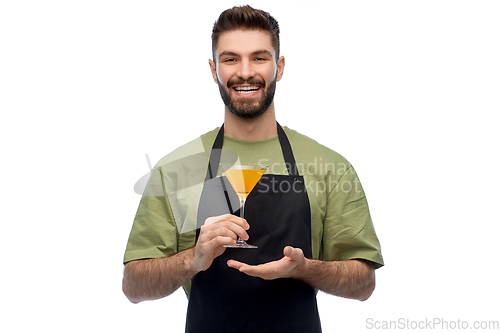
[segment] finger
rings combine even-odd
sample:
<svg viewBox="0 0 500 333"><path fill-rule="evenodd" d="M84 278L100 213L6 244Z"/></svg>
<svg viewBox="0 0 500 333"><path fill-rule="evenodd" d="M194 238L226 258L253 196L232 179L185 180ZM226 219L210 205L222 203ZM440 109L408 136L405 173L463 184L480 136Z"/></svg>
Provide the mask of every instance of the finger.
<svg viewBox="0 0 500 333"><path fill-rule="evenodd" d="M293 260L298 261L301 259L303 255L303 251L299 248L294 248L290 246L286 246L284 249L283 254L284 252L285 257L289 258Z"/></svg>
<svg viewBox="0 0 500 333"><path fill-rule="evenodd" d="M262 265L254 266L250 265L234 260L228 260L227 265L232 268L234 268L240 271L241 272L254 277L266 278L267 277L267 273L266 269L261 267Z"/></svg>
<svg viewBox="0 0 500 333"><path fill-rule="evenodd" d="M201 232L208 232L212 230L216 230L218 228L227 228L235 233L236 235L245 240L247 240L249 236L246 232L250 227L246 220L236 216L229 214L207 218L204 225L201 228ZM217 235L212 235L213 237Z"/></svg>
<svg viewBox="0 0 500 333"><path fill-rule="evenodd" d="M210 217L206 219L204 225L209 225L220 221L226 219L230 215L232 214L222 214L224 215Z"/></svg>
<svg viewBox="0 0 500 333"><path fill-rule="evenodd" d="M248 240L249 236L246 230L249 229L239 224L235 223L231 221L225 221L220 224L221 229L222 228L226 228L234 233L241 238L245 240Z"/></svg>
<svg viewBox="0 0 500 333"><path fill-rule="evenodd" d="M244 229L247 230L251 227L250 226L246 220L246 219L230 214L227 214L223 220L228 221L229 221L238 225Z"/></svg>
<svg viewBox="0 0 500 333"><path fill-rule="evenodd" d="M220 236L224 236L231 237L236 239L238 235L241 239L247 240L249 237L245 229L238 225L229 221L220 222L202 226L199 238L203 240L209 240L215 237Z"/></svg>
<svg viewBox="0 0 500 333"><path fill-rule="evenodd" d="M207 249L220 250L222 247L225 251L224 245L234 245L236 244L236 240L234 238L221 236L217 236L206 243Z"/></svg>
<svg viewBox="0 0 500 333"><path fill-rule="evenodd" d="M247 264L234 260L228 260L227 263L228 266L235 269L240 270L240 268L245 267L243 266L248 266Z"/></svg>
<svg viewBox="0 0 500 333"><path fill-rule="evenodd" d="M284 277L290 277L289 273L297 266L300 261L292 259L288 257L283 257L282 259L255 266L244 264L240 265L235 263L229 263L238 268L239 271L244 273L250 276L263 278L267 280L279 278ZM302 251L299 249L295 249L291 248L295 252L299 250L299 255Z"/></svg>
<svg viewBox="0 0 500 333"><path fill-rule="evenodd" d="M236 235L245 240L248 240L249 236L245 229L244 229L238 225L229 222L225 222L217 225L218 227L211 232L215 234L215 235L219 234L224 235L228 235L229 237L229 234L234 235L234 236L236 240Z"/></svg>
<svg viewBox="0 0 500 333"><path fill-rule="evenodd" d="M211 228L201 228L199 238L201 242L208 242L217 237L228 237L233 239L237 239L237 234L233 231L225 227L215 227Z"/></svg>
<svg viewBox="0 0 500 333"><path fill-rule="evenodd" d="M197 249L199 249L199 254L203 257L208 257L212 260L220 255L225 252L226 248L224 245L234 245L237 243L234 239L226 237L217 237L209 241L198 245L197 244Z"/></svg>
<svg viewBox="0 0 500 333"><path fill-rule="evenodd" d="M270 263L253 266L233 260L228 260L228 266L237 269L241 272L254 277L258 277L266 279L275 275L275 270L274 265Z"/></svg>
<svg viewBox="0 0 500 333"><path fill-rule="evenodd" d="M249 226L248 222L244 219L231 214L226 214L222 215L213 217L210 217L206 219L204 225L209 225L221 222L228 221L236 224L242 227L243 229L248 230L250 226Z"/></svg>

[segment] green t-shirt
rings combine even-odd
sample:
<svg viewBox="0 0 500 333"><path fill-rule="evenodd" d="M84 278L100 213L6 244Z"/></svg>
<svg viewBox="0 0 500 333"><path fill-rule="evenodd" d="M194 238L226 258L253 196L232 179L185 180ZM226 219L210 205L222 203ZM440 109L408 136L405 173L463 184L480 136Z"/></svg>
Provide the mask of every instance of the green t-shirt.
<svg viewBox="0 0 500 333"><path fill-rule="evenodd" d="M377 268L384 265L379 243L371 219L365 194L355 171L348 161L336 152L293 130L285 127L285 132L290 142L299 172L304 178L311 209L312 253L314 259L333 260L365 259L373 262ZM153 169L147 186L141 199L124 255L124 263L139 259L168 257L195 245L196 222L198 206L207 169L210 152L219 129L214 129L169 154L160 160ZM244 141L224 136L224 141L221 162L238 159L240 163L256 163L269 165L266 174L288 174L279 142L278 136L260 141Z"/></svg>

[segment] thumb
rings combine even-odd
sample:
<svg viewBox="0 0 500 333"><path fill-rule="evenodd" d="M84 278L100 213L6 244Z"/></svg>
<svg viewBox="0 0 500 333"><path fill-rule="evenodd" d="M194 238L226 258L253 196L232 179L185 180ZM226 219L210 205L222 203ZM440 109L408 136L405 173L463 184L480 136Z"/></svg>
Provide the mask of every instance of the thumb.
<svg viewBox="0 0 500 333"><path fill-rule="evenodd" d="M284 249L284 255L289 258L293 260L299 260L302 253L302 250L298 248L294 248L290 246L286 246Z"/></svg>

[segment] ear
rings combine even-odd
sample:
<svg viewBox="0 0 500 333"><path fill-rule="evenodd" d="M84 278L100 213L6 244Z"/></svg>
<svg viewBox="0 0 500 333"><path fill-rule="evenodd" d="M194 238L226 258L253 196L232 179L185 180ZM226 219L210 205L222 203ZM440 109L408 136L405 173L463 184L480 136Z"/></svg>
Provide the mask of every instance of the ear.
<svg viewBox="0 0 500 333"><path fill-rule="evenodd" d="M216 69L216 65L214 61L210 59L209 58L209 63L212 75L213 78L215 83L218 84Z"/></svg>
<svg viewBox="0 0 500 333"><path fill-rule="evenodd" d="M276 81L280 81L282 77L284 72L285 63L285 59L282 55L278 60L277 65L278 68L277 69Z"/></svg>

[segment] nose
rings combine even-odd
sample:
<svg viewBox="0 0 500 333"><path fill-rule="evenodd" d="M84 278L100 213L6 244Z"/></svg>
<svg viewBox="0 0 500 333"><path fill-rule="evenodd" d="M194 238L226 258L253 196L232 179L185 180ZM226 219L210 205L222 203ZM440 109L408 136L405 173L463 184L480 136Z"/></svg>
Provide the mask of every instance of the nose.
<svg viewBox="0 0 500 333"><path fill-rule="evenodd" d="M240 66L237 72L237 75L241 78L245 80L247 80L247 79L255 76L255 72L251 62L247 59L243 59L240 63Z"/></svg>

